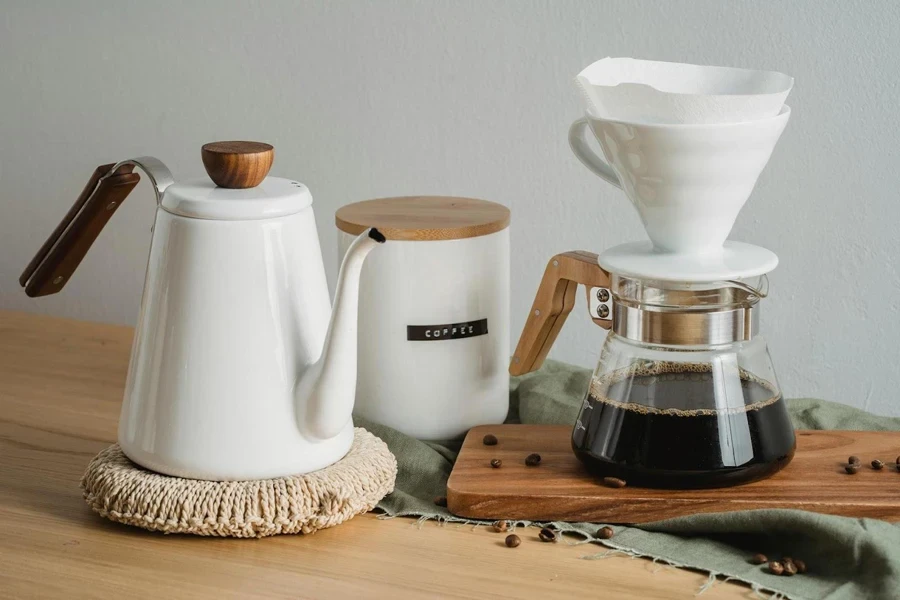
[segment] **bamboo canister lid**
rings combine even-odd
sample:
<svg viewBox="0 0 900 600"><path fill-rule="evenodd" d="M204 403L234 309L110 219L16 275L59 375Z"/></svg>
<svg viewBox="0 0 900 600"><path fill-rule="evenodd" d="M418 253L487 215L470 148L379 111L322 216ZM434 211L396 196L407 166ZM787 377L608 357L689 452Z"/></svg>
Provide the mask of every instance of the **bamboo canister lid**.
<svg viewBox="0 0 900 600"><path fill-rule="evenodd" d="M382 198L359 202L342 207L336 212L335 219L338 229L356 236L369 227L376 227L388 240L421 241L431 241L461 239L482 236L500 231L508 227L511 213L507 207L493 202L470 198L435 196L411 196L407 197Z"/></svg>

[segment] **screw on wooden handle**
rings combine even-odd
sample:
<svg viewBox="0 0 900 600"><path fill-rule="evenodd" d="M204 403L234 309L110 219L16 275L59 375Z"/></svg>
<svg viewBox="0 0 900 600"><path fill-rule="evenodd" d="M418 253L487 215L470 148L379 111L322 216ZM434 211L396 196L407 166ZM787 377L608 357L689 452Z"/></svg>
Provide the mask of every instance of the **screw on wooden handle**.
<svg viewBox="0 0 900 600"><path fill-rule="evenodd" d="M123 165L115 172L110 172L115 164L107 164L97 168L75 203L23 272L19 280L29 298L58 293L69 280L108 221L140 180L139 174L132 172L134 165Z"/></svg>
<svg viewBox="0 0 900 600"><path fill-rule="evenodd" d="M272 165L274 158L274 147L266 143L243 141L210 142L202 146L202 160L209 177L220 187L234 189L242 189L256 187L265 179Z"/></svg>
<svg viewBox="0 0 900 600"><path fill-rule="evenodd" d="M554 256L548 263L509 367L509 374L514 375L522 375L539 369L547 356L565 321L574 306L578 284L586 285L589 291L591 287L610 287L610 275L599 266L596 254L582 251L571 251ZM606 329L610 328L611 322L594 319L594 323Z"/></svg>

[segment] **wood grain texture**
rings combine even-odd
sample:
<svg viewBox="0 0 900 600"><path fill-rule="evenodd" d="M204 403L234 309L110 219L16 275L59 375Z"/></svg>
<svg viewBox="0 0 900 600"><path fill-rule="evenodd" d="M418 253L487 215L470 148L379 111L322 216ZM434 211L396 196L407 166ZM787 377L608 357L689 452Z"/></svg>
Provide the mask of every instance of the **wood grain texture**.
<svg viewBox="0 0 900 600"><path fill-rule="evenodd" d="M102 230L140 180L132 165L123 166L115 174L108 174L113 165L102 165L95 170L79 197L32 259L18 280L29 297L36 297L59 293L69 280Z"/></svg>
<svg viewBox="0 0 900 600"><path fill-rule="evenodd" d="M46 240L38 251L33 257L20 276L19 281L20 285L24 287L53 246L93 193L100 179L112 169L114 162L96 167L78 198L58 224L56 228Z"/></svg>
<svg viewBox="0 0 900 600"><path fill-rule="evenodd" d="M588 294L591 287L610 287L610 276L598 264L596 254L583 251L571 251L554 256L549 260L509 366L510 375L520 375L534 371L541 367L575 303L575 295L579 284L585 285ZM594 323L606 329L610 328L612 322L592 319Z"/></svg>
<svg viewBox="0 0 900 600"><path fill-rule="evenodd" d="M225 141L209 143L202 146L201 153L203 164L210 178L220 187L232 189L242 189L256 187L265 179L274 161L274 147L265 143L245 141Z"/></svg>
<svg viewBox="0 0 900 600"><path fill-rule="evenodd" d="M821 431L797 431L797 453L789 466L766 480L724 489L676 491L627 487L619 489L607 488L585 472L571 448L571 427L551 425L501 425L474 427L467 436L448 482L448 508L455 514L471 518L582 521L610 523L639 523L700 513L770 508L791 508L836 515L900 521L900 476L893 463L900 450L900 434L895 432ZM847 475L844 470L845 461L852 453L863 458L864 467L855 475ZM542 461L539 467L525 467L523 458L533 452L541 453ZM889 464L880 472L870 468L866 464L873 458L880 458ZM481 440L486 433L493 433L500 440L495 447L484 446ZM493 470L488 463L493 458L500 458L504 466Z"/></svg>
<svg viewBox="0 0 900 600"><path fill-rule="evenodd" d="M370 227L375 227L389 240L418 241L431 241L461 239L482 236L500 231L508 227L510 222L510 212L507 207L493 202L470 198L434 196L412 196L408 197L382 198L359 202L341 207L336 213L335 220L338 229L357 236Z"/></svg>
<svg viewBox="0 0 900 600"><path fill-rule="evenodd" d="M417 527L412 519L379 520L373 515L360 516L343 525L308 536L282 536L258 540L208 539L177 535L165 536L109 522L92 513L82 498L78 482L91 457L114 441L132 338L131 328L0 311L0 529L0 598L294 598L317 599L352 598L577 598L587 589L603 590L609 598L692 598L708 577L703 573L660 568L650 561L614 556L601 561L578 560L602 550L597 545L540 544L536 529L518 530L523 544L514 550L503 546L503 536L488 529L429 522ZM723 582L704 593L703 599L753 598L749 588Z"/></svg>

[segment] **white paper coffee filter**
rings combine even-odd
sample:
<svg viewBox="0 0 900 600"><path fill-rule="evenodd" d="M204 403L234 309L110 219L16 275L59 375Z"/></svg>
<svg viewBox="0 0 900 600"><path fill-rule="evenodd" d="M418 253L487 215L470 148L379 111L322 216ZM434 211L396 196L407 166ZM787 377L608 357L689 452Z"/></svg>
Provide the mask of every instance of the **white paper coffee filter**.
<svg viewBox="0 0 900 600"><path fill-rule="evenodd" d="M600 118L633 122L673 124L717 124L750 121L774 116L779 113L793 85L793 77L778 72L651 61L628 58L605 58L591 64L576 76L576 83L582 92L589 111Z"/></svg>

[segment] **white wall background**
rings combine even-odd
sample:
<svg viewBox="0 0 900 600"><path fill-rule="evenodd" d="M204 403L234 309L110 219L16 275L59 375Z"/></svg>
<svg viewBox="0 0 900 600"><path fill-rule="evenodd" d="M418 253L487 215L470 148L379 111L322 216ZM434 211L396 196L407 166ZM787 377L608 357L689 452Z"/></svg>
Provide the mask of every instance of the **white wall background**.
<svg viewBox="0 0 900 600"><path fill-rule="evenodd" d="M261 139L277 147L273 174L299 178L312 189L331 283L336 273L335 209L344 203L386 195L427 194L469 195L498 201L512 208L513 333L519 333L547 258L568 248L596 250L644 236L638 219L619 191L594 178L569 152L565 131L581 110L571 79L585 64L609 55L781 70L795 76L792 119L731 237L772 248L781 258L761 319L786 393L838 400L884 414L900 415L900 234L900 128L898 124L900 3L853 0L822 2L617 1L319 2L153 1L60 2L0 0L0 307L119 323L135 322L155 206L144 182L110 223L62 295L30 301L16 285L18 274L76 197L95 165L148 153L163 159L178 177L202 175L199 148L206 140ZM593 367L603 334L577 311L556 345L552 357Z"/></svg>

